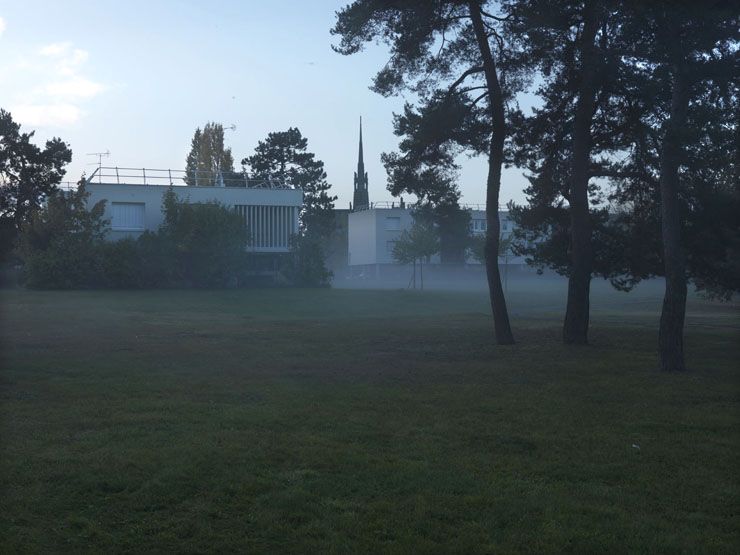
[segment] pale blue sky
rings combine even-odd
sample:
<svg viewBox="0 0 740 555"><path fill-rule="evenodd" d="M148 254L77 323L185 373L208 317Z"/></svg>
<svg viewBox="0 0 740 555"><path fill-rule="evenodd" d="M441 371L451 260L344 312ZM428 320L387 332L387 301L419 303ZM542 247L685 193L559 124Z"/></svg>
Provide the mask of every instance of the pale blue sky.
<svg viewBox="0 0 740 555"><path fill-rule="evenodd" d="M337 205L345 208L352 196L352 180L357 154L358 118L363 115L365 157L372 201L391 199L379 153L395 149L397 141L392 132L392 112L401 110L402 98L384 98L368 90L371 78L387 59L383 46L375 46L348 58L331 51L334 12L347 2L322 0L271 3L254 1L81 1L0 0L0 107L10 110L26 129L36 129L39 140L58 135L71 144L74 154L67 178L75 181L83 170L92 171L94 158L85 153L111 150L107 165L182 169L194 128L210 120L238 126L235 132L227 131L227 141L237 161L252 152L257 142L269 132L297 126L309 140L309 148L325 162L328 179L339 198ZM464 158L460 181L465 203L484 203L486 161ZM521 170L505 170L501 200L523 200Z"/></svg>

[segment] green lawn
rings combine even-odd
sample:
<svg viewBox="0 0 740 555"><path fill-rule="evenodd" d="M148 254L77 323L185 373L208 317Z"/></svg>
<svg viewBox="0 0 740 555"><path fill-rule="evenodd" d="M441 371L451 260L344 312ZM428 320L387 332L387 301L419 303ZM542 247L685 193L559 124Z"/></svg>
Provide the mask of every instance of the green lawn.
<svg viewBox="0 0 740 555"><path fill-rule="evenodd" d="M544 281L530 289L510 283L510 306L518 345L494 347L487 298L481 293L315 290L268 290L124 292L0 292L2 355L0 386L0 552L234 552L348 553L635 552L737 552L740 548L740 411L740 311L737 306L690 300L686 342L690 372L680 376L659 374L655 349L661 286L647 283L628 296L594 285L592 346L564 347L559 340L565 286Z"/></svg>

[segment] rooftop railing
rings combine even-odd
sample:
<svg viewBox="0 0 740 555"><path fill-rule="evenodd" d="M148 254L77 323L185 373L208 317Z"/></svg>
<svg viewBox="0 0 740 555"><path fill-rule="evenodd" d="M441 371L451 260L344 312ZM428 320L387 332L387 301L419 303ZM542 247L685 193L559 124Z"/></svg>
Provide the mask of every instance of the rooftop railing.
<svg viewBox="0 0 740 555"><path fill-rule="evenodd" d="M402 204L398 201L379 201L375 202L371 202L369 207L362 207L355 210L360 211L370 209L376 209L407 208L413 208L415 203L411 202L406 202ZM482 211L486 211L486 205L484 204L461 203L460 207L467 210ZM507 210L506 205L499 205L499 211Z"/></svg>
<svg viewBox="0 0 740 555"><path fill-rule="evenodd" d="M87 179L87 183L140 185L155 186L184 186L231 187L261 189L277 189L290 190L294 187L277 180L271 179L250 179L244 174L236 172L188 171L182 170L99 166Z"/></svg>

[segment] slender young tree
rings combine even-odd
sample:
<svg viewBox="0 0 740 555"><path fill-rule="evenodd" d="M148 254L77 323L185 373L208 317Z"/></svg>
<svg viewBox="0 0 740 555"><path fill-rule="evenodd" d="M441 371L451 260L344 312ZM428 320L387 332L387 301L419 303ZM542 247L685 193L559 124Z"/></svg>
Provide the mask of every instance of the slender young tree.
<svg viewBox="0 0 740 555"><path fill-rule="evenodd" d="M504 12L509 4L480 1L427 1L387 2L383 0L357 0L338 12L333 34L341 38L334 50L346 55L358 53L368 41L384 41L390 48L390 61L374 77L373 90L387 96L409 90L420 98L415 112L422 116L420 124L405 133L417 147L404 150L402 141L402 155L386 160L386 167L417 180L421 180L426 172L444 173L455 169L454 158L461 152L485 155L490 163L486 191L488 228L486 249L495 254L487 260L487 273L496 340L500 344L514 343L496 257L500 233L498 211L501 170L507 133L505 118L506 104L519 84L511 49L498 30L509 15ZM409 120L410 107L404 115Z"/></svg>
<svg viewBox="0 0 740 555"><path fill-rule="evenodd" d="M418 262L420 273L420 282L422 291L424 287L423 274L424 261L428 259L439 252L440 248L440 239L438 231L433 225L421 219L415 219L413 224L410 229L404 230L395 245L392 253L395 260L401 263L413 263L413 275L414 289L416 286L416 268Z"/></svg>

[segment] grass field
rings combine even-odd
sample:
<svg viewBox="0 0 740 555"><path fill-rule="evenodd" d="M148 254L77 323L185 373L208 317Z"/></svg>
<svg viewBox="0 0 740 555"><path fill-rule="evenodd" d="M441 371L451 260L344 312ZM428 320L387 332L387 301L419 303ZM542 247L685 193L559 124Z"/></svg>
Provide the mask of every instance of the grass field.
<svg viewBox="0 0 740 555"><path fill-rule="evenodd" d="M727 553L740 551L740 367L740 311L737 306L690 300L686 343L690 372L680 376L658 373L655 349L660 287L649 283L628 296L594 286L592 346L567 348L559 343L564 285L547 282L526 289L511 283L510 306L518 345L500 348L491 344L491 322L485 294L399 291L279 290L123 292L0 292L2 353L0 380L0 552L246 552L337 553L646 552Z"/></svg>

